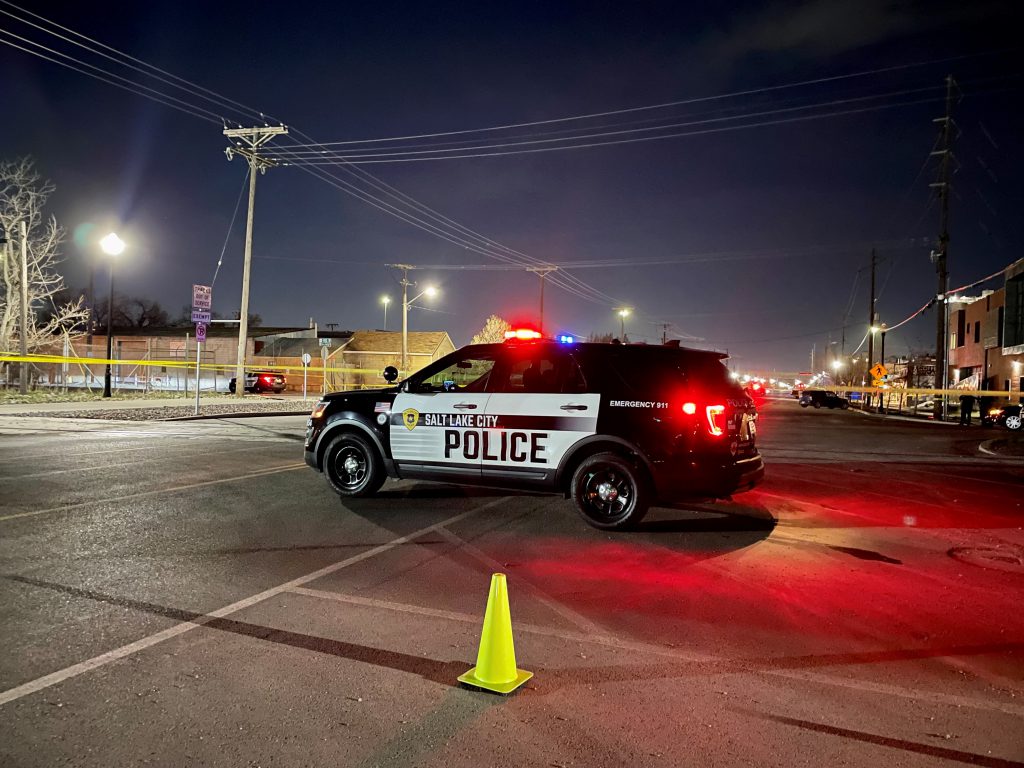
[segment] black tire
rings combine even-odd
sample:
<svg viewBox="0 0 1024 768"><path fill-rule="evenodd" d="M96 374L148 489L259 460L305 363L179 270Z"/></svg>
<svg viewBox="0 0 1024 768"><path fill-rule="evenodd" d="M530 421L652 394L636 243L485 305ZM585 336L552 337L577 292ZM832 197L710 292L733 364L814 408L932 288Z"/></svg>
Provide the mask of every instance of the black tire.
<svg viewBox="0 0 1024 768"><path fill-rule="evenodd" d="M841 409L845 410L849 408L849 404L848 402L844 402L840 404Z"/></svg>
<svg viewBox="0 0 1024 768"><path fill-rule="evenodd" d="M809 404L809 403L800 401L800 406L803 408L807 408Z"/></svg>
<svg viewBox="0 0 1024 768"><path fill-rule="evenodd" d="M645 473L632 465L628 460L614 453L599 453L585 459L575 471L571 484L571 496L577 510L586 522L597 528L606 530L631 528L639 523L648 510L653 492Z"/></svg>
<svg viewBox="0 0 1024 768"><path fill-rule="evenodd" d="M1011 431L1020 431L1024 422L1022 419L1022 414L1009 415L1004 421L1004 424L1007 429Z"/></svg>
<svg viewBox="0 0 1024 768"><path fill-rule="evenodd" d="M231 382L228 388L230 393L233 394L236 392L235 382Z"/></svg>
<svg viewBox="0 0 1024 768"><path fill-rule="evenodd" d="M386 478L382 459L375 447L362 437L353 433L346 433L337 437L329 444L324 455L323 468L329 484L336 493L343 497L360 497L373 495L381 486Z"/></svg>
<svg viewBox="0 0 1024 768"><path fill-rule="evenodd" d="M822 404L818 401L814 401L812 404L815 409L820 409L821 405Z"/></svg>

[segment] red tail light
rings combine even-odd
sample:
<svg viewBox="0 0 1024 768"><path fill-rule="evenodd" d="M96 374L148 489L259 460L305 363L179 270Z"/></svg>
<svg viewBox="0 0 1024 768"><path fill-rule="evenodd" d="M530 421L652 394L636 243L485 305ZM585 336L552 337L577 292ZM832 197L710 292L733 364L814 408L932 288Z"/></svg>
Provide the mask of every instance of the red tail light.
<svg viewBox="0 0 1024 768"><path fill-rule="evenodd" d="M687 402L682 405L682 410L684 414L689 415L693 415L696 413L697 407L694 402Z"/></svg>
<svg viewBox="0 0 1024 768"><path fill-rule="evenodd" d="M720 436L724 434L725 411L726 409L724 405L710 405L705 408L706 412L709 432L712 436Z"/></svg>
<svg viewBox="0 0 1024 768"><path fill-rule="evenodd" d="M268 375L264 375L262 378L264 382L269 383L273 383L273 376Z"/></svg>

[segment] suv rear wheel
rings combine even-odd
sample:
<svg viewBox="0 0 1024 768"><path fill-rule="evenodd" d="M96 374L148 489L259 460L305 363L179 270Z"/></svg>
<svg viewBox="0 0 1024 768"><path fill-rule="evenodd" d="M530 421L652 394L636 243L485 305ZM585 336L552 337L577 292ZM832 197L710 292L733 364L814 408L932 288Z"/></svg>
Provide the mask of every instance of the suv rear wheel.
<svg viewBox="0 0 1024 768"><path fill-rule="evenodd" d="M385 478L383 463L376 449L359 435L350 433L338 436L329 445L324 456L324 472L332 489L343 497L357 497L373 495L381 486Z"/></svg>
<svg viewBox="0 0 1024 768"><path fill-rule="evenodd" d="M571 488L571 494L577 510L588 523L599 529L622 529L631 527L639 522L647 512L650 502L651 490L645 476L621 456L613 453L598 453L584 460L574 473Z"/></svg>

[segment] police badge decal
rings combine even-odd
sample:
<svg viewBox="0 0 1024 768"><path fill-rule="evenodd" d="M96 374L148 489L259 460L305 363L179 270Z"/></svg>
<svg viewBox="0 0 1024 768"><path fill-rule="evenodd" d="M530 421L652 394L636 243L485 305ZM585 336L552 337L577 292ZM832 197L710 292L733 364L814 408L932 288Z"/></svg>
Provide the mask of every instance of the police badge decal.
<svg viewBox="0 0 1024 768"><path fill-rule="evenodd" d="M410 408L404 410L402 413L402 421L406 428L411 431L415 428L418 422L419 413L416 409Z"/></svg>

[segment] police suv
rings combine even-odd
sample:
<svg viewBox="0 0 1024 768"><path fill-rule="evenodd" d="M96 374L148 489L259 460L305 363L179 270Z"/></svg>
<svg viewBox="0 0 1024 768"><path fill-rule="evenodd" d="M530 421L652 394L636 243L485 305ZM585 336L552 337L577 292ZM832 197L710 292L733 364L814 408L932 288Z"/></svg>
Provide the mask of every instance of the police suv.
<svg viewBox="0 0 1024 768"><path fill-rule="evenodd" d="M756 411L753 401L732 381L719 353L678 347L595 343L564 343L539 338L535 332L517 332L505 343L470 345L445 356L396 385L397 369L385 369L389 388L331 393L317 404L306 427L305 462L325 475L331 487L343 498L375 494L387 477L565 493L588 523L602 529L626 528L638 522L652 504L698 497L724 497L753 487L763 478L764 466L756 447Z"/></svg>

